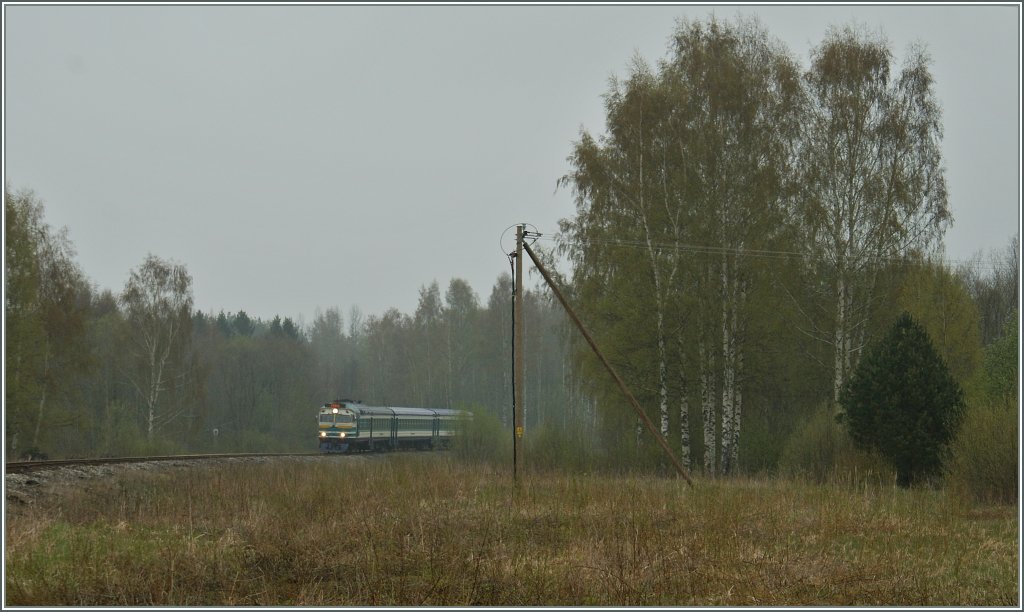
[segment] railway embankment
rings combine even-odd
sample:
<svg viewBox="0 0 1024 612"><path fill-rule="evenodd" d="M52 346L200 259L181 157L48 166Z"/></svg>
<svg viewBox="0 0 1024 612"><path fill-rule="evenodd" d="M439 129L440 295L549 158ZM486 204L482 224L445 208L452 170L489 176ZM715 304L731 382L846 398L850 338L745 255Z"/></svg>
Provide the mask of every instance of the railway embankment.
<svg viewBox="0 0 1024 612"><path fill-rule="evenodd" d="M92 482L138 472L170 471L207 468L240 463L265 463L275 461L313 462L318 461L341 461L347 458L361 460L366 457L325 456L318 454L239 454L235 455L206 455L167 457L145 457L99 460L19 462L8 464L5 469L5 496L8 512L16 512L19 507L32 504L42 498L49 498L62 495L75 488L88 488Z"/></svg>

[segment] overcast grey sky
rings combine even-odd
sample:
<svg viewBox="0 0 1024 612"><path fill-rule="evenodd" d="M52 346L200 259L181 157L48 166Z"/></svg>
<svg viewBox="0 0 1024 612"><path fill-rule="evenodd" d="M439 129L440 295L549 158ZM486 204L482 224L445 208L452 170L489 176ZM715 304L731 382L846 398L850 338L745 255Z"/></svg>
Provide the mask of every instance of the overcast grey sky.
<svg viewBox="0 0 1024 612"><path fill-rule="evenodd" d="M1019 227L1020 15L1018 6L257 6L4 6L4 177L15 189L32 188L43 201L50 225L67 228L83 270L100 287L118 291L148 252L186 264L193 277L196 307L207 312L240 310L267 320L277 314L310 322L317 308L360 306L365 314L380 314L391 305L411 314L421 286L437 279L443 292L452 276L469 280L484 304L498 275L509 268L498 246L502 230L520 220L550 234L575 209L570 191L554 189L580 128L598 134L604 129L603 100L611 74L624 75L635 52L652 63L665 56L676 19L754 15L804 63L829 26L857 22L886 32L899 62L911 41L924 42L934 59L935 89L944 109L945 165L955 223L946 236L947 256L955 260L1005 245Z"/></svg>

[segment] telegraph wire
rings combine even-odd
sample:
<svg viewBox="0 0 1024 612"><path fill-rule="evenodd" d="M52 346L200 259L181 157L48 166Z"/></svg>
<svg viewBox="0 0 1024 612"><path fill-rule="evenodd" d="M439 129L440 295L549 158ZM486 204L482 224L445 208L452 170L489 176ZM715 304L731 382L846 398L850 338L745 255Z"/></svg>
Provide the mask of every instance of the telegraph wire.
<svg viewBox="0 0 1024 612"><path fill-rule="evenodd" d="M781 260L792 259L823 261L828 258L795 251L726 247L707 245L681 244L624 239L588 239L584 241L563 239L561 236L538 233L536 239L577 247L582 247L588 244L647 250L651 248L661 251L672 251L711 255L731 255ZM1005 264L979 258L963 259L951 259L932 256L925 260L944 264L951 268L961 268L998 270L1004 268ZM917 265L924 262L913 261L902 257L868 255L863 259L879 262L887 262L908 265Z"/></svg>

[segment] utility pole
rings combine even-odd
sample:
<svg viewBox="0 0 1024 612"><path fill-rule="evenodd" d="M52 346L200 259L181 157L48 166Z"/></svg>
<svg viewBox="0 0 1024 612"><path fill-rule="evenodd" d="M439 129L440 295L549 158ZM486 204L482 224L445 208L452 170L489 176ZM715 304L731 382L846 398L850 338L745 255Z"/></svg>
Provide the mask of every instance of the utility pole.
<svg viewBox="0 0 1024 612"><path fill-rule="evenodd" d="M513 416L514 426L514 481L517 479L522 466L523 458L522 440L524 435L523 416L523 381L524 377L523 358L523 315L523 253L525 225L518 225L516 236L515 295L513 322L514 327L513 386L514 412Z"/></svg>

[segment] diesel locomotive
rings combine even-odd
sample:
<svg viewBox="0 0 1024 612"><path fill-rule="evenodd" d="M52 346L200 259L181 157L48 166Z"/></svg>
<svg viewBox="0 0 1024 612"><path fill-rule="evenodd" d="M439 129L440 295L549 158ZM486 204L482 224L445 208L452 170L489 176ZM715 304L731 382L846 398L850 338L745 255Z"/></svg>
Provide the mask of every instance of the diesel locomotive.
<svg viewBox="0 0 1024 612"><path fill-rule="evenodd" d="M466 411L436 408L386 407L368 406L354 400L337 400L324 404L318 411L318 431L319 451L325 453L341 453L357 451L376 451L395 450L405 448L426 450L448 448L465 420L472 418L472 413Z"/></svg>

